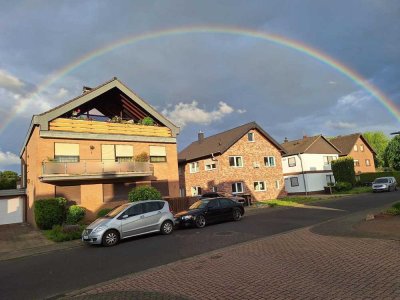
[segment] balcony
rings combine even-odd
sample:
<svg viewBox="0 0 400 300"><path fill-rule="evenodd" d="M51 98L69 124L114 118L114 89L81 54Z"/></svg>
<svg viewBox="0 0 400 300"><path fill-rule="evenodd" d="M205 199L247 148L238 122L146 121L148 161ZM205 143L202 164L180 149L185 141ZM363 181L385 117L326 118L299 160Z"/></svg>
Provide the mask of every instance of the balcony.
<svg viewBox="0 0 400 300"><path fill-rule="evenodd" d="M49 123L49 129L53 131L75 132L80 133L114 134L142 136L167 137L172 137L171 131L168 127L154 126L148 126L136 124L124 123L116 123L100 121L79 119L57 118Z"/></svg>
<svg viewBox="0 0 400 300"><path fill-rule="evenodd" d="M153 165L148 162L139 162L131 161L123 162L107 161L85 160L84 161L74 162L67 162L45 161L42 164L42 175L39 179L43 182L68 181L99 179L106 179L129 178L152 176L153 174Z"/></svg>

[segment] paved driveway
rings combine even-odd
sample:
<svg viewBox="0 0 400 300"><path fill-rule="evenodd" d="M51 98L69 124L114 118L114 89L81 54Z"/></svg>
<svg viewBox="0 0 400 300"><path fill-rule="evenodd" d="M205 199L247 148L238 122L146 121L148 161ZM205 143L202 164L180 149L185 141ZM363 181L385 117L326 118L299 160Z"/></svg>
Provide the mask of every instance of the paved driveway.
<svg viewBox="0 0 400 300"><path fill-rule="evenodd" d="M241 244L189 259L169 264L104 284L99 285L80 292L68 295L68 298L89 299L236 299L400 299L400 253L400 243L396 241L333 237L323 236L311 233L307 228Z"/></svg>

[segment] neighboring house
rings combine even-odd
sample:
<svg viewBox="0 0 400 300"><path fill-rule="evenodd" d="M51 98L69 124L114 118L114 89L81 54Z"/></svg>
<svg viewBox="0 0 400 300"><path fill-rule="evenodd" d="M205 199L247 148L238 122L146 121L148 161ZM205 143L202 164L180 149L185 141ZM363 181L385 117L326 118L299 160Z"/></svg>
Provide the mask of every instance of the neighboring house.
<svg viewBox="0 0 400 300"><path fill-rule="evenodd" d="M287 151L282 160L282 164L286 191L290 194L301 194L322 192L327 185L335 182L331 168L331 161L336 160L341 152L321 134L317 136L309 137L304 136L302 140L286 141L281 146Z"/></svg>
<svg viewBox="0 0 400 300"><path fill-rule="evenodd" d="M137 185L150 185L156 187L164 196L177 197L179 193L176 135L180 132L178 128L118 80L115 78L93 89L85 88L83 94L63 104L33 118L20 155L22 163L22 182L27 194L27 221L34 224L33 205L35 200L45 198L62 196L86 208L89 219L102 207L113 207L128 200L128 192ZM154 126L148 126L137 124L143 119Z"/></svg>
<svg viewBox="0 0 400 300"><path fill-rule="evenodd" d="M267 133L255 122L246 124L209 137L204 137L204 133L199 133L198 139L179 153L180 185L180 196L195 196L210 191L218 191L236 194L250 194L253 200L263 200L276 198L285 194L281 163L281 159L284 149Z"/></svg>
<svg viewBox="0 0 400 300"><path fill-rule="evenodd" d="M341 152L340 156L346 156L354 158L354 165L355 173L357 174L369 172L376 172L375 168L374 157L377 154L360 132L344 136L338 136L334 138L330 139L330 142L338 148Z"/></svg>

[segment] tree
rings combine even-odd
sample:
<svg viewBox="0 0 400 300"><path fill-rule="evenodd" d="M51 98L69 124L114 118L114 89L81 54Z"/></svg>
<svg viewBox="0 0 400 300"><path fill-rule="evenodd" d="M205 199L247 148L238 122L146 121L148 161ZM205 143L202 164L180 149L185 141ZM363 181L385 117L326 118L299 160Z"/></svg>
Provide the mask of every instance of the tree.
<svg viewBox="0 0 400 300"><path fill-rule="evenodd" d="M396 135L392 140L391 139L384 153L384 158L385 166L390 167L399 172L400 168L400 135Z"/></svg>
<svg viewBox="0 0 400 300"><path fill-rule="evenodd" d="M2 171L4 172L0 172L0 190L11 189L15 189L18 181L19 177L17 173L12 171Z"/></svg>
<svg viewBox="0 0 400 300"><path fill-rule="evenodd" d="M336 182L343 182L351 184L353 187L355 184L355 179L354 162L353 158L349 157L345 157L337 159L331 162L332 171Z"/></svg>
<svg viewBox="0 0 400 300"><path fill-rule="evenodd" d="M367 132L363 133L363 136L375 151L376 153L375 159L375 163L376 167L383 167L384 165L384 156L385 150L390 140L388 136L386 135L381 131L370 131L372 132Z"/></svg>

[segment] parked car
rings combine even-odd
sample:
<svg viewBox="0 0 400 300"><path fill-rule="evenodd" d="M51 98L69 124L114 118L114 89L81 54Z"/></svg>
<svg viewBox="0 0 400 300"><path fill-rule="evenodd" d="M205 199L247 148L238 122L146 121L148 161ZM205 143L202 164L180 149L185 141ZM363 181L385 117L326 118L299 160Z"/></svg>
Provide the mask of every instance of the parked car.
<svg viewBox="0 0 400 300"><path fill-rule="evenodd" d="M92 244L102 244L105 246L114 246L122 239L134 236L155 232L160 232L167 235L172 233L174 225L174 218L170 208L168 202L161 200L148 200L125 204L115 208L103 217L99 218L89 225L82 233L82 241Z"/></svg>
<svg viewBox="0 0 400 300"><path fill-rule="evenodd" d="M199 200L190 206L188 210L180 212L175 215L175 223L183 227L190 226L195 226L198 228L202 228L206 226L206 224L229 220L239 221L244 214L244 208L242 204L234 201L228 198L210 198Z"/></svg>
<svg viewBox="0 0 400 300"><path fill-rule="evenodd" d="M381 178L376 178L372 184L372 186L373 192L384 191L396 191L397 189L397 183L395 178L393 177L379 177Z"/></svg>
<svg viewBox="0 0 400 300"><path fill-rule="evenodd" d="M243 205L246 203L246 199L237 195L234 195L222 192L207 192L209 193L205 193L200 196L199 199L214 198L220 197L227 198L228 198L236 202L242 203Z"/></svg>

